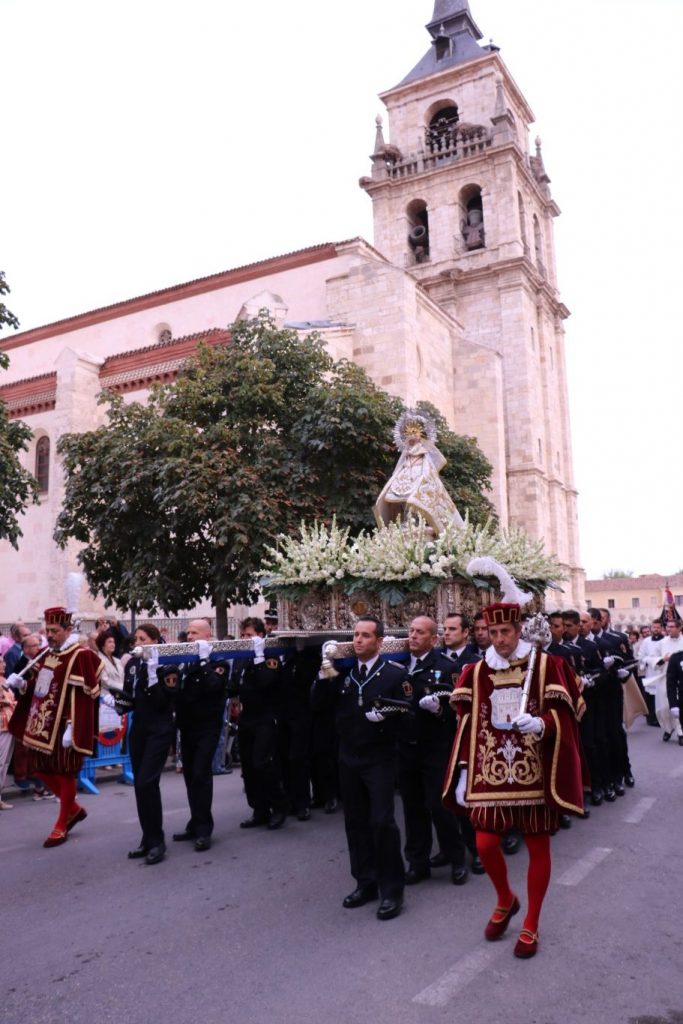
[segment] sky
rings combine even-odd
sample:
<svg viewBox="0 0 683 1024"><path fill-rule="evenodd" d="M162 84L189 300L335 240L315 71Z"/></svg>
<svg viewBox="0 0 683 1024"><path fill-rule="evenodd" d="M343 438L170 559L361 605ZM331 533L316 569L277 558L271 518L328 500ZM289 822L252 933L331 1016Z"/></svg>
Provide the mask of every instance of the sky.
<svg viewBox="0 0 683 1024"><path fill-rule="evenodd" d="M356 182L369 172L380 92L400 82L428 48L433 0L258 0L182 0L59 0L0 0L2 151L0 162L0 263L12 290L7 303L20 320L22 330L202 276L319 243L373 235L370 200ZM565 327L582 560L590 579L613 569L670 574L683 567L678 515L683 506L677 422L683 387L679 301L683 215L681 115L683 111L683 0L472 0L469 7L486 40L493 39L536 116L530 139L540 134L551 190L563 214L555 223L559 292L572 314Z"/></svg>

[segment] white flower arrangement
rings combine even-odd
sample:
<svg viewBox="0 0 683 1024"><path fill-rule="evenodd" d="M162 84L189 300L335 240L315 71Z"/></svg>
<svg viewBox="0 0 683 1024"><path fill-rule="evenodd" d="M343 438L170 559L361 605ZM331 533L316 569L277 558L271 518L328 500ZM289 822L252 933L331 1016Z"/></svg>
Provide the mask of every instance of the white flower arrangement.
<svg viewBox="0 0 683 1024"><path fill-rule="evenodd" d="M427 589L451 578L467 578L465 567L473 557L490 556L503 564L518 581L535 584L541 590L565 578L557 560L545 553L542 541L534 541L518 528L498 532L489 521L481 526L473 526L466 517L463 526L451 525L435 540L423 521L407 524L396 522L349 540L349 529L340 529L334 519L329 527L318 523L311 526L302 523L298 539L280 535L277 548L268 548L269 563L263 567L262 587L267 591L275 593L293 588L306 589L315 586L338 586L356 589L359 581L394 584L406 590Z"/></svg>

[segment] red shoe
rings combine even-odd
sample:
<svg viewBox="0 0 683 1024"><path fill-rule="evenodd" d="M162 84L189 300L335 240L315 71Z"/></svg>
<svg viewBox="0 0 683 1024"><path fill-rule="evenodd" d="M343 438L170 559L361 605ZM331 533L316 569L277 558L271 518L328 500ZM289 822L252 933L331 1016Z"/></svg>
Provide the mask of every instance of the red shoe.
<svg viewBox="0 0 683 1024"><path fill-rule="evenodd" d="M520 909L520 903L515 895L512 903L509 908L496 907L492 916L486 926L484 934L487 941L492 941L502 936L506 930L510 920Z"/></svg>
<svg viewBox="0 0 683 1024"><path fill-rule="evenodd" d="M53 829L48 838L44 841L43 846L45 848L52 848L61 845L66 842L68 836L66 830Z"/></svg>
<svg viewBox="0 0 683 1024"><path fill-rule="evenodd" d="M77 824L82 821L87 817L87 812L85 808L79 806L77 810L67 821L66 830L68 833Z"/></svg>
<svg viewBox="0 0 683 1024"><path fill-rule="evenodd" d="M538 932L535 933L526 928L522 928L515 946L513 952L516 957L526 959L535 956L538 948Z"/></svg>

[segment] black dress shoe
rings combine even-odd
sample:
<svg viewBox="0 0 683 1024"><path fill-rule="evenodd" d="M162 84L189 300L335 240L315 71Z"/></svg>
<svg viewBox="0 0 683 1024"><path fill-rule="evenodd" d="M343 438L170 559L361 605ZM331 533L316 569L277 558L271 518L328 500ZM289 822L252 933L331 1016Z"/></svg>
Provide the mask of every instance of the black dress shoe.
<svg viewBox="0 0 683 1024"><path fill-rule="evenodd" d="M332 798L325 802L323 809L325 814L332 814L336 812L338 808L339 804L337 798Z"/></svg>
<svg viewBox="0 0 683 1024"><path fill-rule="evenodd" d="M646 721L647 721L647 725L654 727L660 728L660 725L657 719L648 717Z"/></svg>
<svg viewBox="0 0 683 1024"><path fill-rule="evenodd" d="M188 841L194 841L196 838L194 834L185 831L180 833L174 833L172 837L173 841L177 842Z"/></svg>
<svg viewBox="0 0 683 1024"><path fill-rule="evenodd" d="M572 823L569 815L563 814L559 814L559 825L561 829L567 829L571 828Z"/></svg>
<svg viewBox="0 0 683 1024"><path fill-rule="evenodd" d="M383 899L380 903L376 915L379 920L388 920L399 916L402 908L402 899Z"/></svg>
<svg viewBox="0 0 683 1024"><path fill-rule="evenodd" d="M586 820L590 817L590 811L586 808L584 808L584 809L580 816L581 819Z"/></svg>
<svg viewBox="0 0 683 1024"><path fill-rule="evenodd" d="M515 854L519 850L521 843L521 837L516 833L510 833L505 836L502 842L502 848L505 853L509 855Z"/></svg>
<svg viewBox="0 0 683 1024"><path fill-rule="evenodd" d="M147 856L148 848L141 843L139 847L129 851L127 855L129 859L140 859Z"/></svg>
<svg viewBox="0 0 683 1024"><path fill-rule="evenodd" d="M271 815L267 825L268 830L278 830L285 824L287 816L286 812L280 810L279 812L275 812Z"/></svg>
<svg viewBox="0 0 683 1024"><path fill-rule="evenodd" d="M616 799L616 793L614 788L612 784L605 786L604 799L608 802L614 802Z"/></svg>
<svg viewBox="0 0 683 1024"><path fill-rule="evenodd" d="M481 875L485 874L485 869L483 863L478 855L473 855L472 857L471 870L474 875Z"/></svg>
<svg viewBox="0 0 683 1024"><path fill-rule="evenodd" d="M604 797L604 792L601 788L592 790L590 799L593 806L599 806L603 803Z"/></svg>
<svg viewBox="0 0 683 1024"><path fill-rule="evenodd" d="M374 886L359 886L351 893L344 898L343 903L343 907L347 909L351 909L360 907L378 898L378 889Z"/></svg>
<svg viewBox="0 0 683 1024"><path fill-rule="evenodd" d="M635 785L635 780L631 773L624 777L624 784L629 788L633 788ZM680 744L680 737L679 742Z"/></svg>
<svg viewBox="0 0 683 1024"><path fill-rule="evenodd" d="M297 820L303 822L309 821L311 818L311 812L309 808L304 808L297 812Z"/></svg>
<svg viewBox="0 0 683 1024"><path fill-rule="evenodd" d="M667 742L670 740L672 733L668 731L665 731L662 736L662 740L663 742Z"/></svg>
<svg viewBox="0 0 683 1024"><path fill-rule="evenodd" d="M625 795L625 788L622 782L615 782L614 787L615 794L618 796L622 796Z"/></svg>
<svg viewBox="0 0 683 1024"><path fill-rule="evenodd" d="M194 847L195 851L200 852L208 851L211 847L211 838L207 836L199 837L195 838Z"/></svg>
<svg viewBox="0 0 683 1024"><path fill-rule="evenodd" d="M160 863L164 859L166 851L165 845L163 842L157 846L150 848L146 855L145 860L148 865L152 865Z"/></svg>
<svg viewBox="0 0 683 1024"><path fill-rule="evenodd" d="M431 867L438 868L447 866L449 864L449 860L443 852L439 851L437 854L430 858L430 863Z"/></svg>
<svg viewBox="0 0 683 1024"><path fill-rule="evenodd" d="M451 879L453 884L459 886L463 885L467 882L469 875L469 869L465 866L459 866L453 865L451 869Z"/></svg>
<svg viewBox="0 0 683 1024"><path fill-rule="evenodd" d="M405 874L405 884L410 885L414 885L431 877L431 871L429 867L421 868L414 868L410 867Z"/></svg>
<svg viewBox="0 0 683 1024"><path fill-rule="evenodd" d="M683 746L683 735L678 737L678 742L679 746Z"/></svg>
<svg viewBox="0 0 683 1024"><path fill-rule="evenodd" d="M267 825L269 820L267 817L252 815L252 817L244 820L240 823L240 828L245 829L249 829Z"/></svg>

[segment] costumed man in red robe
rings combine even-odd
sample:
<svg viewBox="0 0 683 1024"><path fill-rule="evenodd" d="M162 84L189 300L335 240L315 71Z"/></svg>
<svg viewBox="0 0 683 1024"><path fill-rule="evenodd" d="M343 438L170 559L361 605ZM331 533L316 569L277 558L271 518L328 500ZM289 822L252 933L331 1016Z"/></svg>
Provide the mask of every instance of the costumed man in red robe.
<svg viewBox="0 0 683 1024"><path fill-rule="evenodd" d="M93 756L97 734L97 712L102 664L99 658L93 651L81 647L71 629L71 613L61 606L45 610L45 630L50 646L32 668L26 680L16 676L8 678L8 683L23 692L20 697L9 726L11 733L29 749L29 774L38 778L60 799L59 816L50 834L43 845L48 848L60 845L66 841L70 830L87 816L86 809L76 802L77 778L84 756Z"/></svg>
<svg viewBox="0 0 683 1024"><path fill-rule="evenodd" d="M501 845L502 836L513 827L521 832L530 855L527 882L528 908L513 954L526 959L537 953L539 917L551 874L550 835L559 829L559 813L579 815L583 812L583 779L577 724L584 706L567 662L541 651L532 652L532 645L522 639L521 607L519 601L502 601L483 609L492 643L483 661L465 667L451 696L459 724L444 784L444 803L457 813L467 813L476 832L477 852L496 890L497 904L484 932L487 940L499 939L520 907L519 899L511 889ZM526 709L522 711L522 695L532 653L534 658ZM468 573L483 574L468 565ZM516 596L529 600L515 588Z"/></svg>

